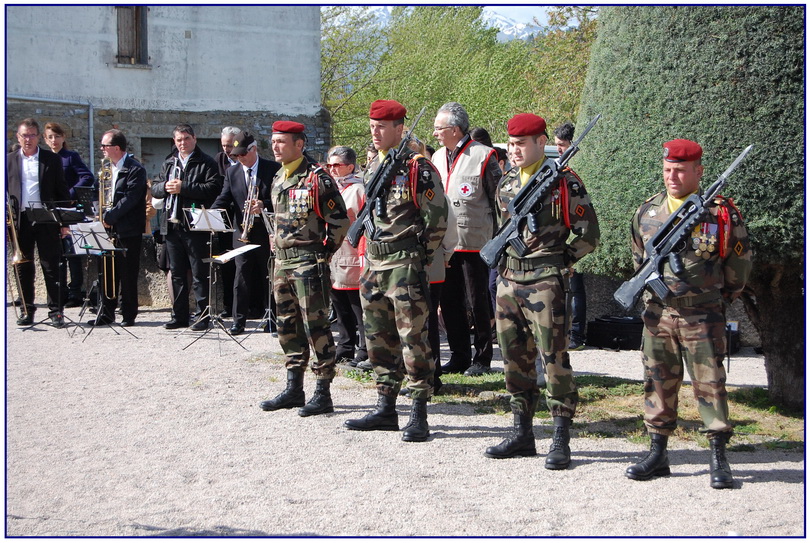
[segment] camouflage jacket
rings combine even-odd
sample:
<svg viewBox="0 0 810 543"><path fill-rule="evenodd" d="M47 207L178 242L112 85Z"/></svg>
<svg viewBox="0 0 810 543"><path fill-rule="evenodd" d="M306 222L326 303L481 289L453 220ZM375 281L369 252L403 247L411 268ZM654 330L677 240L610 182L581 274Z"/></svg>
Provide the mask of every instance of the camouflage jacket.
<svg viewBox="0 0 810 543"><path fill-rule="evenodd" d="M681 277L674 274L668 261L664 262L662 279L672 293L672 297L692 296L717 292L730 304L742 291L750 273L752 255L748 235L741 216L732 202L718 196L708 208L708 214L694 230L679 254L685 267ZM631 224L632 250L635 269L640 268L646 256L643 244L652 237L670 216L666 193L662 192L649 199L636 211ZM645 301L652 296L649 292L645 292Z"/></svg>
<svg viewBox="0 0 810 543"><path fill-rule="evenodd" d="M367 200L366 205L371 206L371 216L375 226L374 232L365 231L366 241L366 258L370 269L375 270L393 269L404 263L419 261L426 267L430 265L447 229L448 206L441 183L440 175L431 162L421 155L409 151L408 157L394 178L387 192L384 217L377 216L376 203ZM376 158L366 171L365 182L369 182L380 163Z"/></svg>
<svg viewBox="0 0 810 543"><path fill-rule="evenodd" d="M594 250L599 243L600 231L595 211L584 185L577 175L567 167L559 185L547 194L537 215L539 229L537 233L531 233L526 220L521 225L520 233L529 250L525 257L520 257L511 246L507 246L505 262L503 258L498 271L507 279L524 280L536 279L546 272L539 269L544 261L557 261L562 265L569 266ZM501 180L498 187L497 206L499 225L504 224L510 217L507 206L520 190L520 168L512 168ZM537 266L531 266L532 261L538 262ZM538 268L537 273L531 268ZM520 265L514 263L522 261Z"/></svg>
<svg viewBox="0 0 810 543"><path fill-rule="evenodd" d="M327 259L337 250L346 235L349 225L349 218L337 184L319 165L310 163L305 158L300 166L287 178L283 167L275 174L271 193L276 227L274 245L280 260L292 263L302 260L309 260L306 253L323 253ZM300 250L301 256L295 256Z"/></svg>

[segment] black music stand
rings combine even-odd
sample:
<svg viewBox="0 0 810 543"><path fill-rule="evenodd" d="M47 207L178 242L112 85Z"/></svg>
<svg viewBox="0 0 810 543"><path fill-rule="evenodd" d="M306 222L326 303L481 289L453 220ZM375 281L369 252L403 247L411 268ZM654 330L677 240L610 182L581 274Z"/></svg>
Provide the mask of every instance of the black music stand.
<svg viewBox="0 0 810 543"><path fill-rule="evenodd" d="M55 225L59 228L84 221L84 214L74 207L70 207L71 201L55 201L53 202L30 202L25 210L26 215L32 226L39 224ZM59 249L59 262L57 272L58 276L57 281L58 305L62 307L62 283L61 278L64 272L65 258L61 238L58 243ZM63 306L61 314L64 323L64 327L71 338L72 334L67 329L69 324L82 328L81 326L64 314ZM57 326L49 321L49 317L40 321L27 326L23 331L31 329L40 324L45 324L49 326Z"/></svg>
<svg viewBox="0 0 810 543"><path fill-rule="evenodd" d="M268 273L268 296L266 309L258 325L252 330L242 339L241 343L244 343L247 339L261 328L263 328L265 332L269 332L271 328L271 323L276 325L275 316L272 311L273 287L273 280L275 255L271 249L269 258L267 263ZM270 212L266 209L262 209L261 215L269 236L272 236L275 232L275 226L274 213Z"/></svg>
<svg viewBox="0 0 810 543"><path fill-rule="evenodd" d="M208 304L198 318L197 322L203 319L208 319L206 330L181 350L185 350L209 333L213 329L217 329L217 338L220 339L219 333L220 329L235 343L247 351L234 337L229 334L218 311L214 308L217 298L214 286L219 282L215 279L218 265L227 262L227 260L221 260L221 256L214 259L212 252L214 233L233 232L226 211L222 209L183 208L184 216L191 232L209 232L209 258L203 261L209 263L209 275ZM178 335L182 335L190 329L186 329Z"/></svg>
<svg viewBox="0 0 810 543"><path fill-rule="evenodd" d="M125 248L117 248L101 222L96 222L76 224L70 231L74 237L74 243L77 248L77 255L82 249L87 255L96 257L98 275L91 288L87 289L87 295L80 311L79 318L83 315L90 301L90 293L94 288L99 298L105 296L104 291L105 285L101 284L100 278L103 274L103 258L113 258L112 267L116 265L114 261L116 254L127 252ZM95 328L103 325L108 327L118 335L121 333L112 325L116 325L135 339L140 338L117 322L108 323L102 321L103 315L103 303L99 300L95 322L81 342L86 340ZM113 291L117 286L113 284Z"/></svg>

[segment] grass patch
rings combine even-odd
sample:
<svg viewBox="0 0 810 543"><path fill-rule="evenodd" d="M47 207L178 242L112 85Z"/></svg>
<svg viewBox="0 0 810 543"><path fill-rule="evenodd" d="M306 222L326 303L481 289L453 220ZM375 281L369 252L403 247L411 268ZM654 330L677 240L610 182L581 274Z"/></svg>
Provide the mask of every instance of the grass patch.
<svg viewBox="0 0 810 543"><path fill-rule="evenodd" d="M649 445L649 437L643 422L643 382L607 376L582 375L576 377L580 399L573 425L577 436L598 439L610 437L624 438L635 444ZM804 449L804 415L790 412L773 405L768 398L767 391L760 388L728 388L731 421L735 428L735 434L729 446L730 450L746 452L764 448L795 451ZM467 377L460 374L443 375L441 393L433 398L434 403L461 403L473 405L476 413L494 413L510 415L509 398L501 372L474 377ZM691 384L683 384L679 394L679 422L672 439L695 443L708 449L709 444L705 434L700 431L703 426ZM551 416L545 399L545 389L541 388L535 419L550 420Z"/></svg>

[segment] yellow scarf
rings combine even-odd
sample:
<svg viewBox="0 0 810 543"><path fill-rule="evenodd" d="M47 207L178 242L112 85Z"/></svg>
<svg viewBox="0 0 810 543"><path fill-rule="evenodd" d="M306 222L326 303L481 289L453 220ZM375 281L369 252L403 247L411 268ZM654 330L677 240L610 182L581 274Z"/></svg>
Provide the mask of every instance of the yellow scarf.
<svg viewBox="0 0 810 543"><path fill-rule="evenodd" d="M289 178L290 175L299 167L305 157L302 156L292 162L282 165L285 173L285 178Z"/></svg>
<svg viewBox="0 0 810 543"><path fill-rule="evenodd" d="M540 160L526 168L520 168L520 186L524 186L528 181L540 168L542 164L544 159L542 157Z"/></svg>
<svg viewBox="0 0 810 543"><path fill-rule="evenodd" d="M668 207L670 214L675 212L691 195L696 193L696 191L687 195L682 198L677 198L673 197L667 193L667 201Z"/></svg>

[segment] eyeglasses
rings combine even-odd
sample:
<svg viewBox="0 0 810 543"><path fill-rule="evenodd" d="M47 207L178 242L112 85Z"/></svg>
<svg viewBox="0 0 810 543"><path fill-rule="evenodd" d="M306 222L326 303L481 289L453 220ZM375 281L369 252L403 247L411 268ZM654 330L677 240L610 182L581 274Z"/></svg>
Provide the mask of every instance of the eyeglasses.
<svg viewBox="0 0 810 543"><path fill-rule="evenodd" d="M453 126L435 127L434 125L433 130L437 132L443 130L450 128L453 128Z"/></svg>
<svg viewBox="0 0 810 543"><path fill-rule="evenodd" d="M104 148L108 147L112 147L115 145L111 144L100 143L100 147Z"/></svg>
<svg viewBox="0 0 810 543"><path fill-rule="evenodd" d="M337 163L329 163L325 166L329 169L341 167L346 166L350 165L349 164Z"/></svg>
<svg viewBox="0 0 810 543"><path fill-rule="evenodd" d="M38 133L36 134L21 134L17 133L18 137L25 139L29 139L36 138L40 135Z"/></svg>

